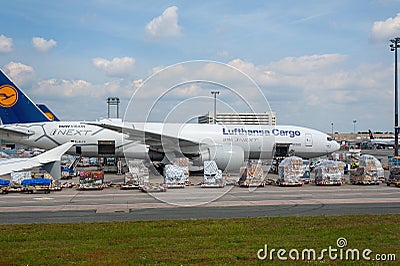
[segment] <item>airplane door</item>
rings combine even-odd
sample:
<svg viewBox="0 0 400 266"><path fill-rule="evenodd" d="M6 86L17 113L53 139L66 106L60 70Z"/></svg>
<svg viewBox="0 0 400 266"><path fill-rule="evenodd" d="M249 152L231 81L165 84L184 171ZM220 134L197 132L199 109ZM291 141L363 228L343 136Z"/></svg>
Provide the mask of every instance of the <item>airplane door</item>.
<svg viewBox="0 0 400 266"><path fill-rule="evenodd" d="M111 156L115 155L115 140L98 140L98 155L101 156Z"/></svg>
<svg viewBox="0 0 400 266"><path fill-rule="evenodd" d="M312 134L306 133L305 136L305 146L308 147L312 147L313 143L312 136Z"/></svg>

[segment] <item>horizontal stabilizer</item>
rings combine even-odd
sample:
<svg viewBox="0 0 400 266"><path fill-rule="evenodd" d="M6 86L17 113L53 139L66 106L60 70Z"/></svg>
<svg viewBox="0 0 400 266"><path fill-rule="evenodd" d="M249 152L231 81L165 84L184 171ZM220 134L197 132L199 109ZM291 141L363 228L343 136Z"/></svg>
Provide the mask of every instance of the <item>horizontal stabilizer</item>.
<svg viewBox="0 0 400 266"><path fill-rule="evenodd" d="M29 158L21 158L7 159L0 161L0 176L3 175L9 174L12 172L16 172L29 170L36 167L41 167L47 164L62 160L61 159L61 156L69 150L74 144L73 142L67 142L62 145L52 149L37 156Z"/></svg>

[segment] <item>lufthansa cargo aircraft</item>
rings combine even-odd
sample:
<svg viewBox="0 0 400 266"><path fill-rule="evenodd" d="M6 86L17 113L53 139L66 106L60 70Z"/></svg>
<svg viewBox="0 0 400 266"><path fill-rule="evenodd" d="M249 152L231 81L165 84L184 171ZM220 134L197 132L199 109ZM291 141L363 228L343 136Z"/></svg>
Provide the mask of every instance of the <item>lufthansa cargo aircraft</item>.
<svg viewBox="0 0 400 266"><path fill-rule="evenodd" d="M339 144L326 134L312 129L297 126L223 125L148 123L136 123L111 120L105 120L93 122L75 121L53 121L54 115L47 115L35 104L0 70L0 117L2 121L0 128L0 139L43 149L51 149L64 143L73 141L75 145L67 153L91 157L98 156L121 157L149 160L163 164L169 163L176 157L184 156L201 165L203 161L214 159L220 169L237 169L247 160L269 159L273 157L275 151L284 144L295 155L305 158L309 158L321 156L331 153L339 149Z"/></svg>

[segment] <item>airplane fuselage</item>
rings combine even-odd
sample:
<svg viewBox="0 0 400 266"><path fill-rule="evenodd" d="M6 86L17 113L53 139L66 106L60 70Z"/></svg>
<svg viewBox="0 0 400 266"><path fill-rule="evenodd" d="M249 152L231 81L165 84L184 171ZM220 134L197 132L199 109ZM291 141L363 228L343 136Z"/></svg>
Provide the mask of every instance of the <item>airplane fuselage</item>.
<svg viewBox="0 0 400 266"><path fill-rule="evenodd" d="M132 123L132 127L157 134L177 137L206 145L227 145L238 146L242 148L246 158L255 159L268 159L272 157L274 148L278 144L286 144L295 155L306 158L310 158L325 155L339 149L339 145L324 133L312 129L295 126L288 126L226 125L182 124L142 123ZM88 157L105 156L104 151L101 147L102 143L107 143L114 147L113 154L109 154L109 156L145 159L148 151L148 146L144 145L140 141L128 139L126 134L121 133L79 121L66 121L64 122L50 122L3 125L2 128L19 128L31 133L26 136L16 135L0 130L0 136L3 140L45 149L50 149L72 140L77 144L67 152L71 154L80 154Z"/></svg>

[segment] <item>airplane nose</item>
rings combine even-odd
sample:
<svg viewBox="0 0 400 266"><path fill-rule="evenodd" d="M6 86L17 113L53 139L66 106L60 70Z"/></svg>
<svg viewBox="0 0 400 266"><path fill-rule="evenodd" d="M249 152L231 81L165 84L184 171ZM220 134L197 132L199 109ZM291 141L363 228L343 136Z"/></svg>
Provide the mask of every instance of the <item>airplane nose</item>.
<svg viewBox="0 0 400 266"><path fill-rule="evenodd" d="M340 149L340 145L337 141L333 141L332 146L332 152L336 151Z"/></svg>

